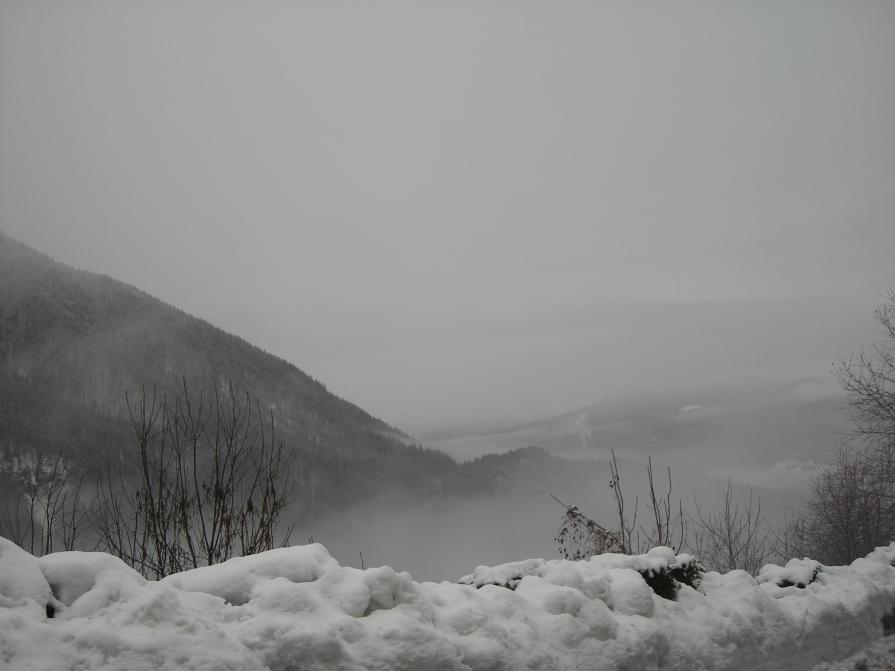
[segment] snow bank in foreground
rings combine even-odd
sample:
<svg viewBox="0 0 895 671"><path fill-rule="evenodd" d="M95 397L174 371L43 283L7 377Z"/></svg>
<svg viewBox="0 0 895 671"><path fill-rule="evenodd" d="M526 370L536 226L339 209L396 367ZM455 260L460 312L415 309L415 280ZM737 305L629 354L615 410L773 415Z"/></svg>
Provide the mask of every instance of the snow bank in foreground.
<svg viewBox="0 0 895 671"><path fill-rule="evenodd" d="M588 561L532 560L477 570L460 583L418 583L388 567L361 570L340 566L320 544L286 548L170 576L160 582L147 581L114 557L100 553L66 552L35 558L0 537L0 669L125 669L129 671L249 669L546 669L808 669L817 663L845 658L882 636L881 618L895 605L895 543L845 567L822 567L809 560L794 560L785 567L767 566L756 579L743 572L706 573L697 590L683 585L673 601L656 596L640 575L682 560L663 548L642 556L602 555Z"/></svg>

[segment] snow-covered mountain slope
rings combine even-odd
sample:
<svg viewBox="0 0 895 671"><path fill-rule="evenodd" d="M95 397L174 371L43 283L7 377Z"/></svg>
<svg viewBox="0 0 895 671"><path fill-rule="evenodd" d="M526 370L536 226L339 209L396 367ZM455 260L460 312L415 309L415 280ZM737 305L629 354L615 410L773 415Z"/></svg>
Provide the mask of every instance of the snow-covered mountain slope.
<svg viewBox="0 0 895 671"><path fill-rule="evenodd" d="M161 671L167 669L345 669L545 669L809 669L819 663L844 659L883 636L882 620L895 606L895 543L845 567L820 567L809 560L794 560L784 567L767 566L756 579L743 572L706 573L697 589L682 584L673 601L656 595L642 576L686 560L660 548L642 556L601 555L584 562L532 560L490 568L480 566L463 583L415 583L409 575L384 567L361 570L340 566L320 544L286 548L149 581L107 554L71 552L36 558L0 538L0 668L20 670L67 669L117 669Z"/></svg>

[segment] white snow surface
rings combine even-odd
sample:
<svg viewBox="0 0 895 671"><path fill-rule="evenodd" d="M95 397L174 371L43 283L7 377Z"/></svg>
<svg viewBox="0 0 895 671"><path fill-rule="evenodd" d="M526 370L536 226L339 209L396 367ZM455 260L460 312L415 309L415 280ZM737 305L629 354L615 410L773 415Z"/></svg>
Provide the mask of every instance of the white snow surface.
<svg viewBox="0 0 895 671"><path fill-rule="evenodd" d="M767 565L756 579L744 572L706 573L698 589L682 586L673 602L655 595L637 571L656 570L687 559L660 547L642 556L600 555L586 561L532 559L494 567L479 567L459 583L418 583L388 567L361 569L340 566L320 544L284 548L170 576L160 581L146 580L115 557L101 553L64 552L36 558L0 537L0 670L115 669L133 671L192 670L381 669L508 670L665 669L806 669L843 660L878 642L883 636L881 618L895 607L895 542L845 567L822 567L810 560L795 560L783 567Z"/></svg>

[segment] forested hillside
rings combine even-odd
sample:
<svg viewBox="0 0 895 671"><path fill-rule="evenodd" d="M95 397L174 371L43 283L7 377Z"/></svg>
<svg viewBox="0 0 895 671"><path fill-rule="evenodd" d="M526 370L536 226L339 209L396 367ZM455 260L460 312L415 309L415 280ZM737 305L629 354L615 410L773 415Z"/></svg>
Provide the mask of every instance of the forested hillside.
<svg viewBox="0 0 895 671"><path fill-rule="evenodd" d="M128 461L134 436L128 418L126 393L133 399L142 393L175 394L185 382L194 393L230 386L256 397L264 412L272 411L278 434L296 454L296 494L305 511L361 500L387 488L409 493L439 490L456 465L447 455L409 445L408 437L354 405L328 392L325 386L287 362L115 279L67 267L0 232L0 452L5 463L35 451L48 455L60 452L89 476L109 458Z"/></svg>

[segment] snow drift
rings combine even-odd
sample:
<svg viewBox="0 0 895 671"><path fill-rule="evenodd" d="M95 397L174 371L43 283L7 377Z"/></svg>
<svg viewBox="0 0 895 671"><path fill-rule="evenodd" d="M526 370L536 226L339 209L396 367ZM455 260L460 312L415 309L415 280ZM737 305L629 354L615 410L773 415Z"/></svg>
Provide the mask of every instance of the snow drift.
<svg viewBox="0 0 895 671"><path fill-rule="evenodd" d="M656 595L643 577L688 560L662 547L640 556L600 555L588 561L530 560L493 567L480 567L457 583L418 583L386 566L364 570L340 566L320 544L285 548L148 581L114 557L101 553L65 552L36 558L0 537L0 669L126 669L130 671L250 669L482 669L809 669L817 663L845 658L883 635L882 620L895 605L895 543L845 567L826 567L809 560L793 560L783 567L767 565L756 578L740 571L704 574L697 588L681 585L673 601Z"/></svg>

